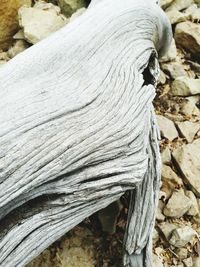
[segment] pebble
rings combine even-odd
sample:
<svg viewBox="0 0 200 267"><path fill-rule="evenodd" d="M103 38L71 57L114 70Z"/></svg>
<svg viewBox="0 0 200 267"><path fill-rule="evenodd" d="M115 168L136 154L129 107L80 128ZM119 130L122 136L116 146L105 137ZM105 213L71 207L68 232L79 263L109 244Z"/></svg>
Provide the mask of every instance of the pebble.
<svg viewBox="0 0 200 267"><path fill-rule="evenodd" d="M188 96L200 94L200 79L195 79L184 76L180 77L178 77L172 82L171 89L171 94L174 96Z"/></svg>
<svg viewBox="0 0 200 267"><path fill-rule="evenodd" d="M172 121L165 117L161 115L157 115L157 119L159 127L161 132L161 136L169 140L169 141L173 141L174 139L178 138L178 133L174 124L173 121Z"/></svg>
<svg viewBox="0 0 200 267"><path fill-rule="evenodd" d="M200 129L200 123L198 122L185 121L183 122L177 122L175 123L177 126L180 132L180 135L186 139L188 143L191 143L193 140L195 136Z"/></svg>
<svg viewBox="0 0 200 267"><path fill-rule="evenodd" d="M183 247L188 243L196 236L197 236L197 232L190 227L188 226L185 226L178 228L172 231L172 232L171 236L169 240L170 244L174 246L175 247L179 247L177 248Z"/></svg>

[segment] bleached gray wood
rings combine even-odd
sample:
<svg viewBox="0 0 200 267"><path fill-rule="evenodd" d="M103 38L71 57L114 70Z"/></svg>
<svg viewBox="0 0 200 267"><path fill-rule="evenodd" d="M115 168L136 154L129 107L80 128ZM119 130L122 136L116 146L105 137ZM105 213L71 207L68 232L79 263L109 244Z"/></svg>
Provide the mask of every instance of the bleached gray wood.
<svg viewBox="0 0 200 267"><path fill-rule="evenodd" d="M167 49L171 40L170 25L164 14L154 1L137 0L102 0L90 7L82 16L54 34L17 56L0 69L0 266L7 267L24 266L57 239L87 217L118 199L126 190L132 190L132 196L125 240L125 250L124 265L133 267L150 266L150 238L159 184L159 154L157 140L157 129L152 104L155 93L155 86L158 75L157 53L162 55Z"/></svg>

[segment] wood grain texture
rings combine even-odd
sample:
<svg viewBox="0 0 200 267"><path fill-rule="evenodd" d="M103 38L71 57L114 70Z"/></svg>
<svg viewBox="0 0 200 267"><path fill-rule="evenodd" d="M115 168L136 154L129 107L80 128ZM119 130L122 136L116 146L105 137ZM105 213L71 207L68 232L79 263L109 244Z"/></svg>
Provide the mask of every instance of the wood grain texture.
<svg viewBox="0 0 200 267"><path fill-rule="evenodd" d="M0 266L6 267L23 266L61 236L87 217L116 200L128 190L132 190L132 195L125 239L125 252L124 265L134 267L151 266L150 255L150 239L159 184L160 170L157 130L152 103L155 93L155 86L158 75L157 52L162 55L167 49L171 40L170 25L163 12L153 1L119 0L103 0L90 7L83 15L46 39L33 46L10 61L0 71L0 245Z"/></svg>

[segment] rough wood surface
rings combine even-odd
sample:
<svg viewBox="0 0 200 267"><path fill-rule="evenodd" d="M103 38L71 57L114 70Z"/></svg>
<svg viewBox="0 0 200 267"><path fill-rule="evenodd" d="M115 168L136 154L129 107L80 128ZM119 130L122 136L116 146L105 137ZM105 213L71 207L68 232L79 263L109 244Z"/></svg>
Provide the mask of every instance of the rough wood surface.
<svg viewBox="0 0 200 267"><path fill-rule="evenodd" d="M126 190L132 190L132 195L125 239L125 250L124 265L133 267L151 266L150 253L150 239L159 184L160 161L157 140L157 129L152 104L155 93L155 85L158 74L157 54L163 54L169 46L171 39L170 25L164 14L154 1L118 0L103 0L90 7L82 16L54 34L15 57L0 70L0 245L0 266L6 267L23 266L61 236L85 218L119 198Z"/></svg>

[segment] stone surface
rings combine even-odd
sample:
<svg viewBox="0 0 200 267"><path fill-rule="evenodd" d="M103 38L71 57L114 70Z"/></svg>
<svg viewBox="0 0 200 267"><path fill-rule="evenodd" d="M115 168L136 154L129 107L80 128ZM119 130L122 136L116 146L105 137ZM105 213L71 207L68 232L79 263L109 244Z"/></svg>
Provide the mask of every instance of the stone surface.
<svg viewBox="0 0 200 267"><path fill-rule="evenodd" d="M53 9L51 3L51 7L44 10L45 9L33 7L35 8L25 8L23 7L19 9L19 20L20 24L24 31L24 35L26 40L31 43L34 44L38 42L48 36L52 33L56 31L65 25L67 21L64 17L58 14L57 13L58 9Z"/></svg>
<svg viewBox="0 0 200 267"><path fill-rule="evenodd" d="M158 256L154 254L153 255L153 266L156 267L164 267L163 262L162 264L162 259Z"/></svg>
<svg viewBox="0 0 200 267"><path fill-rule="evenodd" d="M176 122L176 124L180 132L180 133L187 141L189 143L193 141L195 135L196 135L200 128L200 122L196 122L196 123L189 121L185 121L183 122Z"/></svg>
<svg viewBox="0 0 200 267"><path fill-rule="evenodd" d="M200 94L200 79L194 79L187 77L183 76L175 79L172 83L171 87L171 91L170 91L173 96L188 96Z"/></svg>
<svg viewBox="0 0 200 267"><path fill-rule="evenodd" d="M161 0L160 3L162 8L164 9L168 7L174 0Z"/></svg>
<svg viewBox="0 0 200 267"><path fill-rule="evenodd" d="M170 164L171 160L171 152L169 148L170 147L166 147L161 153L161 157L163 165L164 164Z"/></svg>
<svg viewBox="0 0 200 267"><path fill-rule="evenodd" d="M178 256L180 260L183 260L187 258L188 256L188 252L187 248L177 248L176 247L175 252Z"/></svg>
<svg viewBox="0 0 200 267"><path fill-rule="evenodd" d="M184 263L186 267L193 267L193 261L191 257L188 258L183 260L183 264Z"/></svg>
<svg viewBox="0 0 200 267"><path fill-rule="evenodd" d="M186 22L178 23L175 29L175 37L176 43L187 50L192 53L200 53L200 25L189 21Z"/></svg>
<svg viewBox="0 0 200 267"><path fill-rule="evenodd" d="M199 117L200 115L200 111L197 106L199 101L200 101L200 97L198 95L196 96L186 97L185 100L187 102L185 102L181 105L180 110L184 115L189 116L195 116Z"/></svg>
<svg viewBox="0 0 200 267"><path fill-rule="evenodd" d="M177 10L179 11L187 8L195 2L192 0L174 0L172 3L166 11L173 10Z"/></svg>
<svg viewBox="0 0 200 267"><path fill-rule="evenodd" d="M178 133L175 126L173 122L167 118L161 115L157 115L157 119L159 127L161 132L161 136L171 141L178 137Z"/></svg>
<svg viewBox="0 0 200 267"><path fill-rule="evenodd" d="M168 62L176 59L177 55L177 49L175 44L175 40L173 39L172 38L172 42L169 49L165 55L166 56L164 56L158 61L163 62Z"/></svg>
<svg viewBox="0 0 200 267"><path fill-rule="evenodd" d="M193 267L199 267L200 265L200 257L197 257L193 258Z"/></svg>
<svg viewBox="0 0 200 267"><path fill-rule="evenodd" d="M8 49L8 48L12 42L12 37L16 32L19 27L18 22L17 15L17 11L20 7L24 5L29 6L31 5L31 0L1 0L0 5L0 49Z"/></svg>
<svg viewBox="0 0 200 267"><path fill-rule="evenodd" d="M184 69L183 65L181 63L175 62L169 62L167 65L166 63L162 64L162 68L165 73L169 75L173 79L175 79L182 76L187 76L187 72Z"/></svg>
<svg viewBox="0 0 200 267"><path fill-rule="evenodd" d="M180 12L180 11L174 9L172 10L171 10L166 13L172 25L175 24L189 20L191 16L190 15L190 14Z"/></svg>
<svg viewBox="0 0 200 267"><path fill-rule="evenodd" d="M85 1L83 0L58 0L58 3L60 7L63 14L67 17L69 17L75 12L79 9L85 7Z"/></svg>
<svg viewBox="0 0 200 267"><path fill-rule="evenodd" d="M162 211L164 207L164 203L160 200L159 200L156 212L156 220L160 221L164 221L165 220L165 216L163 215Z"/></svg>
<svg viewBox="0 0 200 267"><path fill-rule="evenodd" d="M189 242L197 235L196 231L191 228L192 227L187 226L183 226L183 227L178 228L172 231L172 232L171 236L169 240L170 244L174 246L175 247L183 247Z"/></svg>
<svg viewBox="0 0 200 267"><path fill-rule="evenodd" d="M187 210L187 215L194 216L196 216L199 212L199 208L197 200L193 192L191 191L186 191L185 193L186 195L190 200L191 205L188 211Z"/></svg>
<svg viewBox="0 0 200 267"><path fill-rule="evenodd" d="M190 200L184 193L183 189L178 189L180 190L175 190L172 195L168 202L163 211L164 215L165 215L172 218L179 218L183 216L189 209L191 205Z"/></svg>
<svg viewBox="0 0 200 267"><path fill-rule="evenodd" d="M200 151L200 139L196 139L192 144L183 145L183 146L176 149L173 153L173 158L174 158L177 165L181 171L184 179L185 181L189 186L198 198L199 196L200 198L200 163L199 159Z"/></svg>
<svg viewBox="0 0 200 267"><path fill-rule="evenodd" d="M166 240L169 240L171 235L172 231L178 228L178 226L172 223L167 222L163 222L158 225L158 226L160 230L163 234L165 236Z"/></svg>

